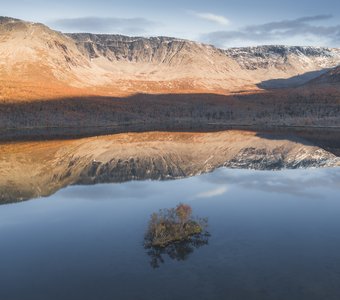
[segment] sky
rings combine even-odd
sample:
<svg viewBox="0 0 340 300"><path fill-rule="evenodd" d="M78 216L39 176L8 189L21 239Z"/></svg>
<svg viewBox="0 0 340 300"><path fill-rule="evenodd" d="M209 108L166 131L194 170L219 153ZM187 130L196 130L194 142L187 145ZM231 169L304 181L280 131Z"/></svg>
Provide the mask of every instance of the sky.
<svg viewBox="0 0 340 300"><path fill-rule="evenodd" d="M60 0L56 1L42 0L0 0L0 15L12 17L34 22L41 22L56 30L64 32L84 32L118 34L133 36L168 36L188 39L211 44L221 48L276 44L309 46L319 46L340 47L340 0L218 0L203 1L199 0L174 0L170 1L152 0L98 0L94 1L86 0Z"/></svg>

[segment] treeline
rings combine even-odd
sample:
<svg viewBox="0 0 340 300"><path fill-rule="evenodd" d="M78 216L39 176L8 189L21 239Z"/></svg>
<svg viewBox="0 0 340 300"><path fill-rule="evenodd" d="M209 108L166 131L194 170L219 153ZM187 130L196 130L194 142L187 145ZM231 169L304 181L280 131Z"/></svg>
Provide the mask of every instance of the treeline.
<svg viewBox="0 0 340 300"><path fill-rule="evenodd" d="M24 128L67 127L77 127L81 128L98 127L132 126L149 127L153 125L175 130L186 124L204 129L204 126L213 125L253 125L276 126L340 126L340 96L333 93L321 93L309 92L299 92L263 93L257 94L228 96L209 94L201 94L137 95L126 98L93 97L64 99L0 104L0 128L3 130L11 128L20 129Z"/></svg>

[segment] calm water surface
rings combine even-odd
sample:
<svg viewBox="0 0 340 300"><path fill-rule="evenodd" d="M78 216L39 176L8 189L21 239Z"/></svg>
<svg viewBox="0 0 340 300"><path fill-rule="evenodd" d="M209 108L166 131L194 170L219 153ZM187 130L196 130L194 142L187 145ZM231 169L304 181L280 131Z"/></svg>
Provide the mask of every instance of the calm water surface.
<svg viewBox="0 0 340 300"><path fill-rule="evenodd" d="M276 172L220 169L213 173L181 180L157 182L145 181L89 186L75 186L69 187L48 198L42 198L20 203L0 206L0 298L5 300L102 299L259 299L309 299L340 299L340 169L301 170ZM176 206L180 201L191 205L195 215L208 218L210 235L207 245L184 245L171 256L164 254L158 269L149 265L152 258L143 247L143 238L150 214L158 209Z"/></svg>

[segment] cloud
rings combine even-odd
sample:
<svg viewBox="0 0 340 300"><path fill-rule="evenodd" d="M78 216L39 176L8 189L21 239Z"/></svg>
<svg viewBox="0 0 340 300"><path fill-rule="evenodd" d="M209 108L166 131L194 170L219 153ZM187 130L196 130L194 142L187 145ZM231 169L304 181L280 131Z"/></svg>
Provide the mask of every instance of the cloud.
<svg viewBox="0 0 340 300"><path fill-rule="evenodd" d="M227 45L229 46L240 41L245 41L250 44L255 43L261 44L266 43L284 43L289 39L296 38L303 42L312 41L326 41L333 45L338 45L340 38L340 25L328 26L324 26L312 24L310 23L326 21L331 19L333 15L316 15L290 20L286 20L255 25L248 26L232 31L217 31L205 34L201 36L201 39L206 42L222 47Z"/></svg>
<svg viewBox="0 0 340 300"><path fill-rule="evenodd" d="M102 33L110 33L135 34L141 34L145 33L149 29L154 27L157 25L155 22L148 20L144 18L111 18L89 17L80 17L82 18L77 18L59 19L54 21L49 24L55 26L64 31L71 32L79 32Z"/></svg>
<svg viewBox="0 0 340 300"><path fill-rule="evenodd" d="M195 198L209 198L222 195L228 190L227 186L222 186L214 189L203 192L200 193L195 196Z"/></svg>
<svg viewBox="0 0 340 300"><path fill-rule="evenodd" d="M190 13L197 17L204 20L210 21L216 23L220 25L227 25L231 22L228 19L223 16L218 15L211 13L204 13L192 12Z"/></svg>

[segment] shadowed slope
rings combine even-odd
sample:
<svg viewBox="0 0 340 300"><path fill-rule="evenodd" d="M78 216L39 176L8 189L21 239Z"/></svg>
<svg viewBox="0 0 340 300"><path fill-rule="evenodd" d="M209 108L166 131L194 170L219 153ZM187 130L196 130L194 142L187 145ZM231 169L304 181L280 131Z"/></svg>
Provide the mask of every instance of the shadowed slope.
<svg viewBox="0 0 340 300"><path fill-rule="evenodd" d="M80 97L64 99L51 99L43 101L33 101L4 103L0 104L0 127L2 140L14 139L47 138L97 135L131 131L148 131L152 130L173 131L203 131L245 126L256 129L269 129L277 127L340 128L340 94L332 90L314 90L305 88L291 91L280 91L251 94L220 95L208 94L176 94L154 95L141 94L128 97Z"/></svg>
<svg viewBox="0 0 340 300"><path fill-rule="evenodd" d="M329 87L338 88L336 89L340 90L340 66L337 66L337 67L331 70L320 76L314 80L312 80L309 84L309 86L318 86L319 88L323 86L326 88Z"/></svg>

